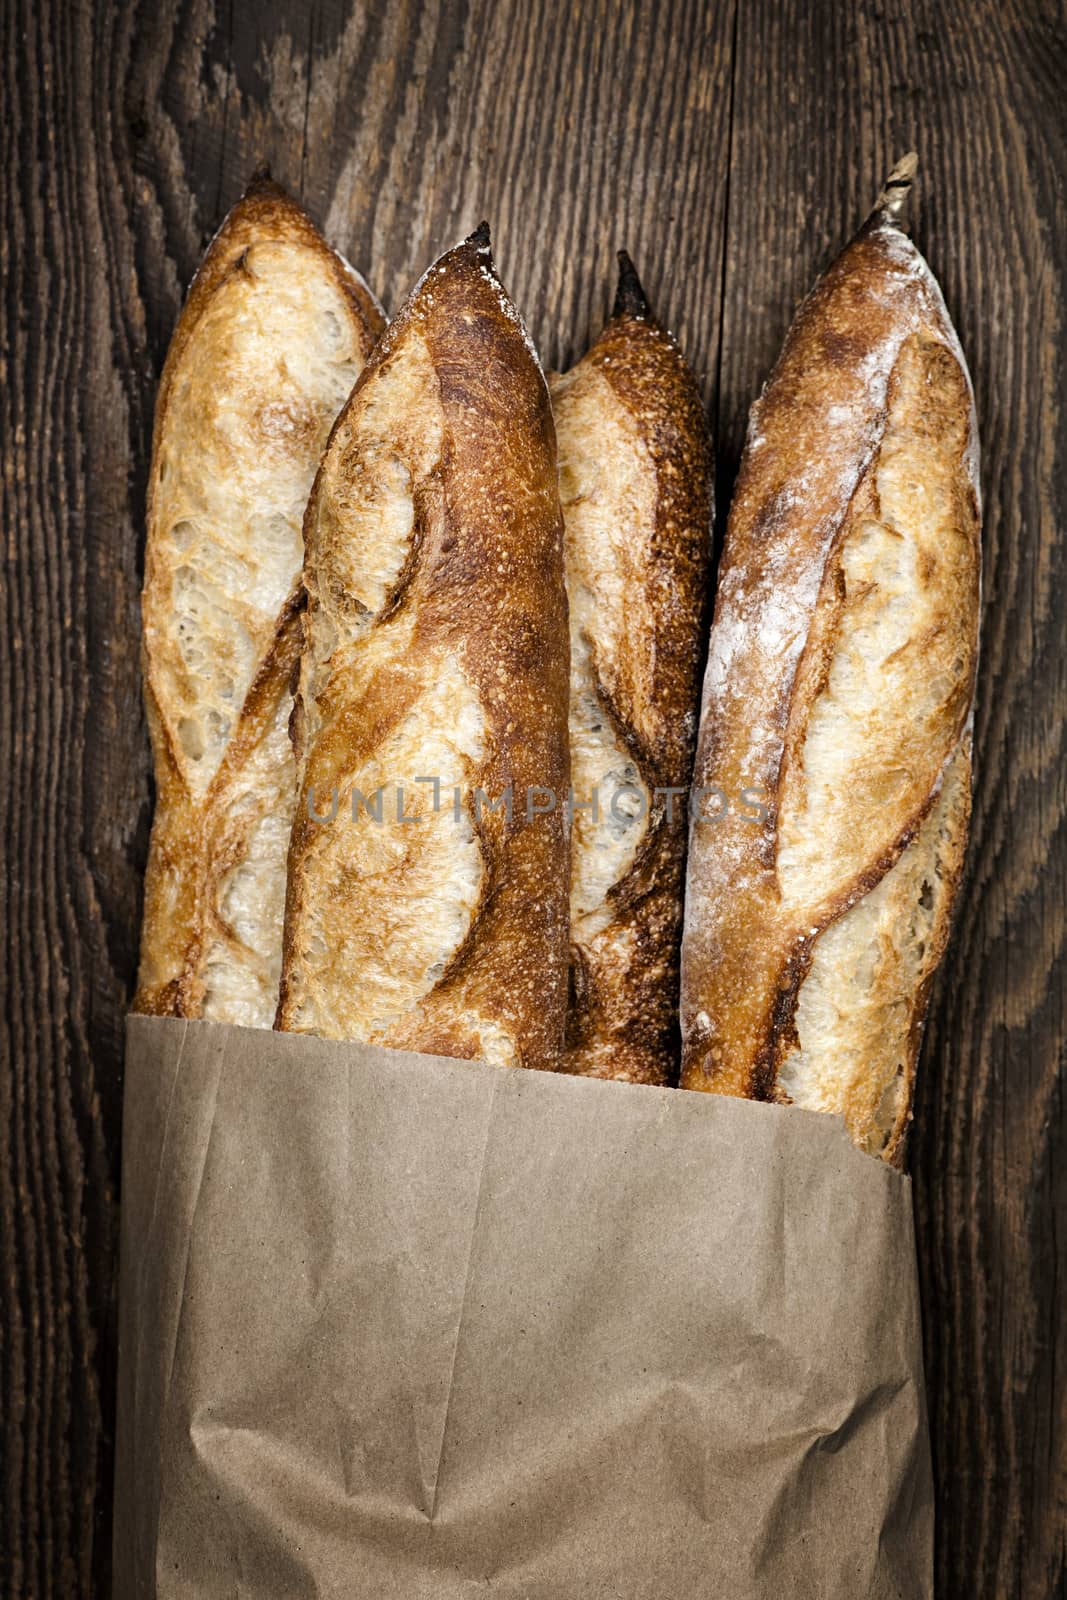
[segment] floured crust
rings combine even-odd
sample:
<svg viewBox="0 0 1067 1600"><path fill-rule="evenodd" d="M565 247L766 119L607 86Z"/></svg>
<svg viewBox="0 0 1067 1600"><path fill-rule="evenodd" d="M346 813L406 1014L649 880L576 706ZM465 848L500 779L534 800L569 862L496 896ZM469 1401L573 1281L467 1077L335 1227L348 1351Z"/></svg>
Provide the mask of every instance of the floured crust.
<svg viewBox="0 0 1067 1600"><path fill-rule="evenodd" d="M334 430L305 518L307 613L294 727L299 756L299 794L290 852L282 985L277 1027L499 1063L555 1069L562 1048L567 968L567 842L562 804L527 821L527 792L549 788L562 802L567 790L567 623L554 433L545 383L518 316L493 272L486 234L478 233L431 268L385 335Z"/></svg>
<svg viewBox="0 0 1067 1600"><path fill-rule="evenodd" d="M279 981L286 855L295 793L295 769L287 731L290 678L298 657L302 513L330 428L373 346L383 318L365 285L325 243L303 211L276 185L260 176L229 214L196 275L169 349L158 395L148 496L145 584L142 602L145 691L158 793L147 873L139 985L134 1010L270 1027Z"/></svg>
<svg viewBox="0 0 1067 1600"><path fill-rule="evenodd" d="M976 423L968 373L936 282L916 249L884 212L877 212L816 287L797 315L778 363L753 411L726 538L707 667L694 783L734 796L758 788L767 816L758 827L732 807L720 821L698 814L691 831L682 962L683 1086L842 1111L858 1146L901 1161L927 992L945 941L966 838L970 788L969 728L978 641L980 550Z"/></svg>
<svg viewBox="0 0 1067 1600"><path fill-rule="evenodd" d="M571 757L576 806L572 827L571 980L565 1070L584 1075L664 1085L677 1076L676 1004L687 820L685 799L695 743L700 645L712 515L712 459L698 387L674 340L652 320L632 268L626 258L616 312L593 347L569 374L552 380L565 523L571 638Z"/></svg>

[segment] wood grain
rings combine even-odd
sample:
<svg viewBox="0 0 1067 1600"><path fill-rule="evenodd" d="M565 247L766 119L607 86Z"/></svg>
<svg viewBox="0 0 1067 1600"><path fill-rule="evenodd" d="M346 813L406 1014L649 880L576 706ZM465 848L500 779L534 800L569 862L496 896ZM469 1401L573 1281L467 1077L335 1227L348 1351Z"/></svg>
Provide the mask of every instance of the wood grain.
<svg viewBox="0 0 1067 1600"><path fill-rule="evenodd" d="M914 143L924 161L915 235L941 278L975 376L984 452L986 591L974 845L953 947L938 987L923 1062L913 1154L939 1506L938 1594L991 1600L1067 1593L1067 1421L1063 1238L1067 1237L1064 930L1067 860L1064 382L1057 346L1064 320L1065 23L1035 1L892 0L833 9L809 0L529 3L518 0L118 0L109 4L3 0L1 432L4 548L0 645L4 960L0 1082L0 1394L5 1439L0 1577L8 1597L107 1594L114 1350L113 1294L123 1011L133 982L150 793L136 654L143 502L154 389L181 298L204 244L256 165L265 159L392 305L434 255L487 215L501 270L549 364L568 365L598 327L610 297L614 248L625 244L697 370L719 431L720 501L736 467L745 416L802 292L862 214L892 156Z"/></svg>

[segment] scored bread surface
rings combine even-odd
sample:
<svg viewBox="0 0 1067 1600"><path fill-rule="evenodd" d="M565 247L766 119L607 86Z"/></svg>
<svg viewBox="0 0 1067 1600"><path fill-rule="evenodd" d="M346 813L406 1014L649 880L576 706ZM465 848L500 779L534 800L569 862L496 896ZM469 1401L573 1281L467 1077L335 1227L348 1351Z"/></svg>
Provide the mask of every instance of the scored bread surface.
<svg viewBox="0 0 1067 1600"><path fill-rule="evenodd" d="M915 1067L930 982L947 941L951 905L960 876L970 808L970 721L977 653L980 569L977 433L969 375L937 284L920 254L896 224L894 203L881 206L804 302L751 419L725 543L706 673L696 767L682 962L683 1085L842 1113L857 1145L899 1164L910 1114ZM759 790L766 817L755 824L736 803L743 790Z"/></svg>
<svg viewBox="0 0 1067 1600"><path fill-rule="evenodd" d="M299 757L299 794L292 836L278 1027L511 1065L555 1068L559 1064L566 1003L567 620L554 433L544 378L517 313L493 272L486 233L480 231L430 269L384 337L333 432L305 519L307 611L294 727Z"/></svg>
<svg viewBox="0 0 1067 1600"><path fill-rule="evenodd" d="M326 244L301 209L271 180L260 176L231 211L196 275L168 352L157 403L148 503L145 579L142 607L146 707L153 747L157 793L148 867L137 1011L270 1027L279 983L287 850L295 795L295 765L287 729L291 703L289 683L299 648L299 583L304 509L326 439L382 327L381 312L364 284Z"/></svg>
<svg viewBox="0 0 1067 1600"><path fill-rule="evenodd" d="M653 321L629 259L624 256L614 315L590 350L568 374L552 379L564 517L571 644L570 734L574 807L571 835L571 978L565 1069L583 1075L662 1084L677 1076L677 992L687 814L685 798L695 743L701 637L712 516L711 451L699 391L674 339Z"/></svg>

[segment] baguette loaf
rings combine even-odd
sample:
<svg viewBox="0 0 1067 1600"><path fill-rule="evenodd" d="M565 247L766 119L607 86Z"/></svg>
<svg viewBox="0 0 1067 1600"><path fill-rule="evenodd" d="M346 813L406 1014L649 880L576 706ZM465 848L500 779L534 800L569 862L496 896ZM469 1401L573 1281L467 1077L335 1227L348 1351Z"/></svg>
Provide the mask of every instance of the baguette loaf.
<svg viewBox="0 0 1067 1600"><path fill-rule="evenodd" d="M916 161L910 156L894 171L872 216L806 299L753 412L727 532L706 674L696 768L682 963L683 1085L842 1113L855 1144L900 1165L928 989L946 942L969 818L971 712L978 642L980 533L976 424L969 375L936 281L898 223ZM744 789L761 790L765 821L754 824L736 802Z"/></svg>
<svg viewBox="0 0 1067 1600"><path fill-rule="evenodd" d="M554 432L545 381L517 313L494 274L485 226L431 268L389 328L336 425L308 505L305 526L307 610L294 726L299 758L299 795L290 850L282 982L277 1027L504 1064L555 1069L562 1049L566 996L567 620Z"/></svg>
<svg viewBox="0 0 1067 1600"><path fill-rule="evenodd" d="M270 1027L279 983L286 854L295 794L295 767L288 737L289 683L299 647L299 582L302 514L326 438L382 326L381 312L363 283L325 243L301 209L266 177L257 177L227 218L200 266L170 345L157 403L148 503L143 619L145 694L155 765L157 799L147 873L137 1011Z"/></svg>
<svg viewBox="0 0 1067 1600"><path fill-rule="evenodd" d="M677 1077L676 1005L687 818L685 800L695 742L702 624L712 517L712 461L706 423L697 384L672 337L654 322L631 262L622 252L619 288L612 318L587 354L568 375L552 379L564 517L571 641L570 739L575 806L571 834L571 983L565 1068L574 1073L659 1085Z"/></svg>

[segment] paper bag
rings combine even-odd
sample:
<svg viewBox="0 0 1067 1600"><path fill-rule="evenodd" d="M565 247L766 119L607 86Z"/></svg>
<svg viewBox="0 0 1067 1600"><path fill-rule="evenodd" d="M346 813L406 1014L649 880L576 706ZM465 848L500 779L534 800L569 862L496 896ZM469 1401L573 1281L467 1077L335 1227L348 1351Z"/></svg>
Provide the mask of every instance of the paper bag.
<svg viewBox="0 0 1067 1600"><path fill-rule="evenodd" d="M203 1023L130 1019L125 1104L115 1596L366 1600L748 1600L768 1596L838 1600L931 1595L932 1506L909 1180L853 1149L838 1118L702 1095L551 1075Z"/></svg>

